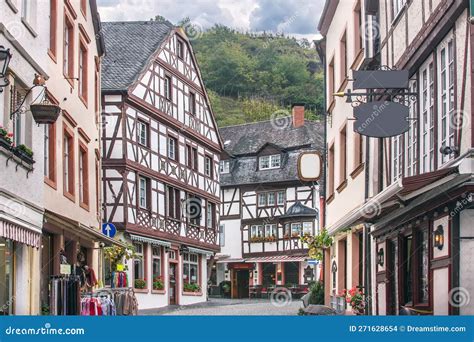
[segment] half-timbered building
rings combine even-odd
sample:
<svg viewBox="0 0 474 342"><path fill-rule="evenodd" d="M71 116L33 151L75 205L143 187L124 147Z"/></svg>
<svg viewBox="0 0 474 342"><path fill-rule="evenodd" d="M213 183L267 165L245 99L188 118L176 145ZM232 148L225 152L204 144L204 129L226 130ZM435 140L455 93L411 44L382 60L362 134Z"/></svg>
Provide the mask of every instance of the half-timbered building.
<svg viewBox="0 0 474 342"><path fill-rule="evenodd" d="M185 305L207 300L207 260L218 250L219 192L219 164L222 147L211 107L190 42L183 31L167 22L143 22L119 22L103 23L103 29L108 53L104 63L102 89L104 109L103 122L103 180L105 221L115 224L123 238L133 244L138 257L127 265L129 281L135 288L141 310L174 304Z"/></svg>
<svg viewBox="0 0 474 342"><path fill-rule="evenodd" d="M225 148L220 167L221 179L221 211L220 232L221 252L218 256L217 267L217 285L224 281L231 281L231 298L241 298L269 293L271 288L285 285L294 289L301 288L310 281L316 280L317 274L315 266L307 262L308 254L307 246L301 243L300 237L304 234L316 234L319 230L319 211L320 207L319 184L300 181L297 170L298 158L304 152L322 149L322 134L323 126L318 122L304 121L304 106L293 106L293 116L277 120L220 128Z"/></svg>

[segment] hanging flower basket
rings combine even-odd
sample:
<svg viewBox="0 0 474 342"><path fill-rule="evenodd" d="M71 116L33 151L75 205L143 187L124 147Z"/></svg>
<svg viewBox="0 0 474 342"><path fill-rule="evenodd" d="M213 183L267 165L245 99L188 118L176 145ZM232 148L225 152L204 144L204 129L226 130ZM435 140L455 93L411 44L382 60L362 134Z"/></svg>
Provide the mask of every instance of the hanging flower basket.
<svg viewBox="0 0 474 342"><path fill-rule="evenodd" d="M15 155L23 160L27 163L32 165L35 161L33 159L33 153L31 149L24 145L20 145L15 148L14 149L13 151Z"/></svg>
<svg viewBox="0 0 474 342"><path fill-rule="evenodd" d="M59 116L61 109L58 105L42 102L44 103L32 104L30 105L30 109L32 113L34 119L37 124L51 124L55 122Z"/></svg>

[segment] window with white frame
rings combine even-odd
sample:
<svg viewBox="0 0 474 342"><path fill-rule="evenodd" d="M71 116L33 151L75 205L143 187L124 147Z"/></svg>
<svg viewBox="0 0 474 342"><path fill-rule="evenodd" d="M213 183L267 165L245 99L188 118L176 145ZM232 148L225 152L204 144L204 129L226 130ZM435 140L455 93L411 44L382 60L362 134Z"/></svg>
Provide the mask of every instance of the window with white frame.
<svg viewBox="0 0 474 342"><path fill-rule="evenodd" d="M277 228L276 224L266 224L265 227L265 237L270 237L276 238L277 236Z"/></svg>
<svg viewBox="0 0 474 342"><path fill-rule="evenodd" d="M139 144L144 146L148 146L148 124L140 120L138 120L137 123L137 139Z"/></svg>
<svg viewBox="0 0 474 342"><path fill-rule="evenodd" d="M224 247L225 245L225 225L223 224L222 223L219 227L219 243L220 247Z"/></svg>
<svg viewBox="0 0 474 342"><path fill-rule="evenodd" d="M144 247L143 243L134 242L133 244L135 251L135 256L136 256L133 261L133 271L134 281L140 279L144 280L145 276L144 263Z"/></svg>
<svg viewBox="0 0 474 342"><path fill-rule="evenodd" d="M314 235L313 227L313 223L311 222L303 222L303 235Z"/></svg>
<svg viewBox="0 0 474 342"><path fill-rule="evenodd" d="M211 157L207 156L205 156L205 175L211 178L213 177L213 163Z"/></svg>
<svg viewBox="0 0 474 342"><path fill-rule="evenodd" d="M191 284L195 284L199 283L199 257L197 254L191 253L183 253L183 281Z"/></svg>
<svg viewBox="0 0 474 342"><path fill-rule="evenodd" d="M302 223L301 223L297 222L299 223L292 223L291 226L291 236L293 237L297 237L301 236L302 232Z"/></svg>
<svg viewBox="0 0 474 342"><path fill-rule="evenodd" d="M262 237L263 237L263 226L261 225L252 225L251 228L251 238Z"/></svg>
<svg viewBox="0 0 474 342"><path fill-rule="evenodd" d="M280 168L281 164L281 156L282 155L279 154L275 155L263 156L259 158L259 169L262 170L275 169Z"/></svg>
<svg viewBox="0 0 474 342"><path fill-rule="evenodd" d="M267 194L265 193L261 193L259 194L258 195L258 206L263 207L267 205Z"/></svg>
<svg viewBox="0 0 474 342"><path fill-rule="evenodd" d="M409 119L410 117L409 126L409 131L405 135L406 155L405 168L406 170L405 175L408 177L413 176L417 173L418 153L418 129L417 106L417 102L415 98L410 100ZM417 92L417 81L415 80L410 82L410 92L414 93Z"/></svg>
<svg viewBox="0 0 474 342"><path fill-rule="evenodd" d="M267 206L274 206L275 204L275 193L273 192L269 192L267 195Z"/></svg>
<svg viewBox="0 0 474 342"><path fill-rule="evenodd" d="M172 137L168 137L168 158L172 159L173 160L177 160L177 141L176 139Z"/></svg>
<svg viewBox="0 0 474 342"><path fill-rule="evenodd" d="M148 206L147 199L147 184L148 180L144 177L139 177L139 204L140 208L144 208L145 210Z"/></svg>
<svg viewBox="0 0 474 342"><path fill-rule="evenodd" d="M434 65L432 60L430 60L420 69L421 85L421 159L421 173L429 172L434 170L434 94Z"/></svg>
<svg viewBox="0 0 474 342"><path fill-rule="evenodd" d="M228 160L221 160L220 163L220 174L228 174L230 171L230 161Z"/></svg>
<svg viewBox="0 0 474 342"><path fill-rule="evenodd" d="M277 195L277 205L284 205L285 201L285 191L279 191Z"/></svg>
<svg viewBox="0 0 474 342"><path fill-rule="evenodd" d="M396 181L402 177L403 165L403 140L402 135L399 135L392 138L392 152L391 150L392 158L392 182Z"/></svg>
<svg viewBox="0 0 474 342"><path fill-rule="evenodd" d="M154 282L157 278L161 278L162 276L162 262L161 257L162 247L158 246L153 246L152 249L152 281Z"/></svg>
<svg viewBox="0 0 474 342"><path fill-rule="evenodd" d="M455 73L454 52L454 45L452 36L443 42L438 50L439 71L438 76L438 97L439 101L438 120L439 124L438 131L438 135L440 139L439 146L448 146L452 147L456 144L454 140L455 134L455 124L456 120L453 116L455 115L454 104L455 104L454 93L454 77ZM450 155L442 154L440 152L439 156L442 164L454 157L454 154Z"/></svg>
<svg viewBox="0 0 474 342"><path fill-rule="evenodd" d="M207 203L207 209L206 218L207 228L212 228L214 224L215 206L213 203Z"/></svg>
<svg viewBox="0 0 474 342"><path fill-rule="evenodd" d="M406 2L406 0L392 0L392 12L393 16L392 20L395 20L404 7Z"/></svg>

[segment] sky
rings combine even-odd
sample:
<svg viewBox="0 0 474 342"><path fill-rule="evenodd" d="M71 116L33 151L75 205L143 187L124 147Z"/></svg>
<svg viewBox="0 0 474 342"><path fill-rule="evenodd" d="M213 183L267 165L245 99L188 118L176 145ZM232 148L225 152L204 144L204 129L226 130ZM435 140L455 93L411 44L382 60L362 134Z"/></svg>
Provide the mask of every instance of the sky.
<svg viewBox="0 0 474 342"><path fill-rule="evenodd" d="M183 18L190 17L192 24L204 29L208 28L216 24L222 24L241 31L283 33L298 38L306 38L310 40L318 39L317 24L324 5L324 0L193 0L98 0L99 10L102 21L119 21L148 20L158 14L175 24Z"/></svg>

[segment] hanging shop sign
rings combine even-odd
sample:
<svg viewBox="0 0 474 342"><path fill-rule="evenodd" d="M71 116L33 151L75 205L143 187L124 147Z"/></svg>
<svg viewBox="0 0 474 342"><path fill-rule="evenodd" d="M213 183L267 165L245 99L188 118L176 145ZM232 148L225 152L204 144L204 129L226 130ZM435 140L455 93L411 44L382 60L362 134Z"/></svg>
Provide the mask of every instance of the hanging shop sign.
<svg viewBox="0 0 474 342"><path fill-rule="evenodd" d="M399 103L387 101L376 101L358 105L360 106L354 108L354 116L356 120L354 123L354 131L365 136L379 138L385 138L400 135L408 131L409 127L409 108L406 106Z"/></svg>
<svg viewBox="0 0 474 342"><path fill-rule="evenodd" d="M322 174L323 161L322 157L320 153L316 151L312 151L308 152L304 152L299 155L298 162L298 173L300 180L305 181L317 181L321 178Z"/></svg>
<svg viewBox="0 0 474 342"><path fill-rule="evenodd" d="M354 108L354 114L355 120L354 127L354 131L364 136L376 138L386 138L401 135L409 130L409 120L414 120L417 118L409 118L409 106L414 104L418 97L418 93L409 91L409 74L408 70L394 70L386 66L382 66L375 70L369 70L353 71L353 85L354 89L365 89L367 92L352 92L350 88L345 92L339 92L334 94L334 96L341 97L346 97L346 102L351 104Z"/></svg>
<svg viewBox="0 0 474 342"><path fill-rule="evenodd" d="M408 70L365 70L361 71L353 71L353 79L354 77L353 85L354 89L404 89L408 88L409 76Z"/></svg>

